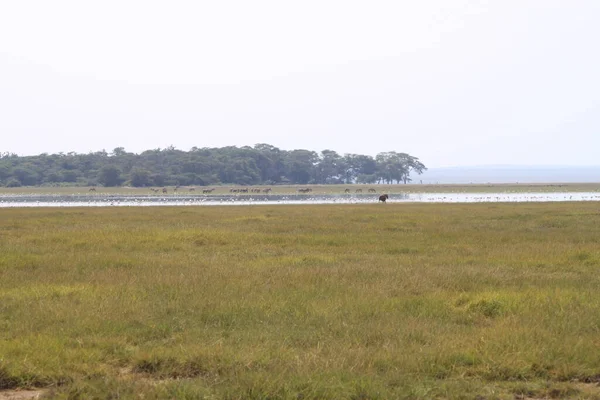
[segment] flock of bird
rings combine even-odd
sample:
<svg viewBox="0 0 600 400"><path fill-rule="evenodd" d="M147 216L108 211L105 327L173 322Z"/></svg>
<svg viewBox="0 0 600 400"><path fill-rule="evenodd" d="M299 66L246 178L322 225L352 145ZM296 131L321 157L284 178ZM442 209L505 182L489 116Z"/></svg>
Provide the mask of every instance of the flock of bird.
<svg viewBox="0 0 600 400"><path fill-rule="evenodd" d="M272 194L255 196L249 195L241 196L233 194L215 195L179 195L175 196L133 195L80 194L72 195L0 195L0 207L54 207L85 206L149 206L172 205L228 205L295 204L350 204L377 203L379 196L371 194L316 194L307 192L300 194ZM569 192L567 193L430 193L393 194L389 196L389 201L399 203L419 202L428 203L534 202L575 201L600 201L600 193L588 192Z"/></svg>

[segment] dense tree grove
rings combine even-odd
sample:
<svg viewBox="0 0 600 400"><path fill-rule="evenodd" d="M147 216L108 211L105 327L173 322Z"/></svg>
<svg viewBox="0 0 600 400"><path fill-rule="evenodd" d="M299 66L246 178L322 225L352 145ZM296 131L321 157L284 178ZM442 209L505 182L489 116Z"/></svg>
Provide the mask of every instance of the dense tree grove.
<svg viewBox="0 0 600 400"><path fill-rule="evenodd" d="M69 153L49 154L22 157L9 153L0 154L0 185L9 187L43 185L115 186L129 185L138 187L176 185L208 185L231 184L248 185L303 184L370 183L410 183L412 173L421 174L426 168L417 158L405 153L389 152L380 153L375 158L366 155L352 154L340 155L332 150L324 150L320 153L307 150L284 151L267 144L258 144L253 147L193 148L189 152L172 148L148 150L138 154L126 152L124 148L116 148L110 153L103 151L86 154Z"/></svg>

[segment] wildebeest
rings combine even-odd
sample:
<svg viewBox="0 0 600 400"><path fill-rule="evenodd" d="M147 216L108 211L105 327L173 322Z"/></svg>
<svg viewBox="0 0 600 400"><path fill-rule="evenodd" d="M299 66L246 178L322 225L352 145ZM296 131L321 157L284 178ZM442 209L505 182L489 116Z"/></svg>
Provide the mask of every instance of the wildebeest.
<svg viewBox="0 0 600 400"><path fill-rule="evenodd" d="M373 188L369 188L368 191L370 193L376 193L376 190Z"/></svg>
<svg viewBox="0 0 600 400"><path fill-rule="evenodd" d="M358 193L362 193L363 192L362 189L356 189L355 192Z"/></svg>
<svg viewBox="0 0 600 400"><path fill-rule="evenodd" d="M96 188L93 187L88 190L91 192L96 192Z"/></svg>
<svg viewBox="0 0 600 400"><path fill-rule="evenodd" d="M350 189L346 188L348 189L345 189L344 193L350 193Z"/></svg>
<svg viewBox="0 0 600 400"><path fill-rule="evenodd" d="M307 193L312 192L312 189L310 188L301 188L297 190L300 193Z"/></svg>
<svg viewBox="0 0 600 400"><path fill-rule="evenodd" d="M167 188L163 188L162 191L162 193L166 194L168 192Z"/></svg>
<svg viewBox="0 0 600 400"><path fill-rule="evenodd" d="M388 198L389 198L388 194L384 194L379 197L379 202L381 202L385 203Z"/></svg>

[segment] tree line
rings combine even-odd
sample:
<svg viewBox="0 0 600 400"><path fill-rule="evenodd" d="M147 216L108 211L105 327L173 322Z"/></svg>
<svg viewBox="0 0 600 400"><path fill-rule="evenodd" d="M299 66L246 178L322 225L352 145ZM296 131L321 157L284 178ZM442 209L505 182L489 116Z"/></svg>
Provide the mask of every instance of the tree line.
<svg viewBox="0 0 600 400"><path fill-rule="evenodd" d="M341 155L332 150L324 150L319 153L301 149L288 151L266 144L258 144L254 146L211 148L193 148L188 152L171 147L144 151L139 154L127 152L123 147L116 148L110 153L103 151L78 154L74 152L31 156L20 156L10 153L0 153L0 185L9 187L28 186L117 186L128 185L136 187L178 185L184 186L195 185L201 186L227 184L256 185L294 184L409 183L413 173L420 174L427 168L417 158L405 153L392 152L382 152L373 157L368 155L352 154Z"/></svg>

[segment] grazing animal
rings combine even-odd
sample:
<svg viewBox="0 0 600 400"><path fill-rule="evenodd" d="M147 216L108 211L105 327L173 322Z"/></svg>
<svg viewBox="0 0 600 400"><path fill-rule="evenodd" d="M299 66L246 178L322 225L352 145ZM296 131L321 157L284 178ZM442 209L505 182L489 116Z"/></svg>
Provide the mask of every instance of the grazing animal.
<svg viewBox="0 0 600 400"><path fill-rule="evenodd" d="M388 194L384 194L379 197L379 202L381 202L385 203L388 198L389 198Z"/></svg>
<svg viewBox="0 0 600 400"><path fill-rule="evenodd" d="M264 194L265 193L267 193L271 192L272 189L270 188L267 188L263 189Z"/></svg>
<svg viewBox="0 0 600 400"><path fill-rule="evenodd" d="M370 193L376 193L376 190L373 188L369 188L368 191Z"/></svg>
<svg viewBox="0 0 600 400"><path fill-rule="evenodd" d="M345 189L344 193L345 192L346 193L350 193L350 189Z"/></svg>
<svg viewBox="0 0 600 400"><path fill-rule="evenodd" d="M88 190L91 192L96 192L96 188L93 188L93 187Z"/></svg>
<svg viewBox="0 0 600 400"><path fill-rule="evenodd" d="M358 193L362 193L363 192L362 189L356 189L356 191L354 192Z"/></svg>
<svg viewBox="0 0 600 400"><path fill-rule="evenodd" d="M166 194L168 192L167 188L163 188L162 191L163 194Z"/></svg>

